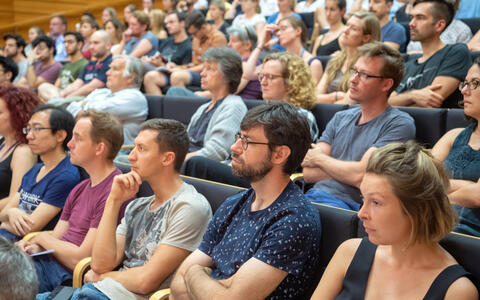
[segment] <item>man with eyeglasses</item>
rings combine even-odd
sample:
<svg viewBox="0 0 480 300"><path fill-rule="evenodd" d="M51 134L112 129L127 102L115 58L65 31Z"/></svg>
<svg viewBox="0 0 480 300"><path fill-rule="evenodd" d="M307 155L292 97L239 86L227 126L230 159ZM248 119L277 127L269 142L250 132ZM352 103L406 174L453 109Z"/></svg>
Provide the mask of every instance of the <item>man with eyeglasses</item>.
<svg viewBox="0 0 480 300"><path fill-rule="evenodd" d="M441 41L440 35L451 22L454 16L454 6L449 0L416 0L413 5L410 24L410 35L412 41L420 41L422 46L422 54L420 58L408 61L406 65L406 75L396 90L389 98L389 104L399 106L440 107L459 107L459 100L463 99L457 88L460 81L464 80L468 70L472 63L471 55L466 45L461 43L447 45Z"/></svg>
<svg viewBox="0 0 480 300"><path fill-rule="evenodd" d="M289 178L290 174L295 172L312 141L308 124L304 116L300 115L295 107L283 102L275 102L254 107L247 112L241 123L241 132L236 136L237 140L231 147L233 159L232 164L233 173L246 179L251 183L252 188L227 199L216 212L207 229L199 248L186 258L178 270L172 282L170 299L212 299L216 297L220 299L308 299L316 282L315 275L318 271L321 226L318 213L311 203L306 200L302 192Z"/></svg>
<svg viewBox="0 0 480 300"><path fill-rule="evenodd" d="M358 211L362 203L361 193L358 187L363 178L368 160L372 152L377 148L393 142L404 142L415 138L415 126L413 120L408 114L390 106L387 100L390 93L398 86L405 71L403 59L396 50L379 42L364 45L358 48L359 57L351 71L350 87L349 91L351 99L359 103L359 107L337 112L327 125L318 142L308 152L302 164L305 182L315 183L314 187L307 192L306 196L310 201L347 209Z"/></svg>
<svg viewBox="0 0 480 300"><path fill-rule="evenodd" d="M67 153L67 144L72 136L72 132L75 122L70 113L63 109L49 105L42 105L35 108L26 127L23 131L27 138L29 147L33 153L38 155L42 162L35 165L23 176L19 190L7 205L0 213L0 235L5 237L12 241L17 241L30 232L53 229L59 217L68 194L80 182L80 176L77 167L73 166Z"/></svg>

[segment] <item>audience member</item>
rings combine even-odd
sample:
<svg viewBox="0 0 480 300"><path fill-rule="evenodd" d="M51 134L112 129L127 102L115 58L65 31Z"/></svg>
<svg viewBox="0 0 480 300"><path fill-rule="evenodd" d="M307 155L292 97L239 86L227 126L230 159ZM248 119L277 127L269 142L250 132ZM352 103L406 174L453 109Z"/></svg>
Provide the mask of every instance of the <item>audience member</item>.
<svg viewBox="0 0 480 300"><path fill-rule="evenodd" d="M5 42L4 53L5 57L12 59L16 63L17 67L17 75L13 78L13 82L16 83L27 74L28 62L25 56L24 50L25 46L25 41L20 35L16 34L7 34L2 38Z"/></svg>
<svg viewBox="0 0 480 300"><path fill-rule="evenodd" d="M6 84L9 83L13 83L14 79L17 77L18 71L18 67L16 63L11 59L7 57L0 56L0 85Z"/></svg>
<svg viewBox="0 0 480 300"><path fill-rule="evenodd" d="M106 74L107 76L106 88L97 89L88 95L83 101L73 102L66 108L73 116L77 116L80 111L92 109L97 111L110 113L122 123L124 132L124 142L128 145L132 145L139 131L141 123L146 120L148 112L148 105L145 97L139 90L142 80L142 65L140 60L134 57L126 55L116 55L113 60L109 69Z"/></svg>
<svg viewBox="0 0 480 300"><path fill-rule="evenodd" d="M75 81L66 87L52 98L50 98L49 102L56 105L67 104L71 102L80 100L95 90L104 87L107 80L106 72L109 70L112 59L112 56L110 52L111 44L111 39L109 34L103 30L99 30L94 33L91 38L91 44L92 55L95 59L88 63Z"/></svg>
<svg viewBox="0 0 480 300"><path fill-rule="evenodd" d="M400 24L390 19L389 14L393 4L393 0L370 0L369 11L375 14L379 20L381 28L381 41L395 49L403 53L405 50L407 39L406 33L404 27Z"/></svg>
<svg viewBox="0 0 480 300"><path fill-rule="evenodd" d="M143 12L144 12L148 15L153 9L154 8L154 4L155 0L142 0L142 4Z"/></svg>
<svg viewBox="0 0 480 300"><path fill-rule="evenodd" d="M89 62L83 56L81 51L84 44L83 36L79 32L73 31L67 31L64 35L64 41L69 63L65 63L60 70L58 78L54 84L45 82L38 86L38 95L43 101L47 101L52 98L58 96L62 90L75 81Z"/></svg>
<svg viewBox="0 0 480 300"><path fill-rule="evenodd" d="M160 40L160 39L164 39L168 37L167 32L165 28L165 16L166 16L163 10L157 9L153 9L149 14L151 29L152 33Z"/></svg>
<svg viewBox="0 0 480 300"><path fill-rule="evenodd" d="M37 156L33 154L26 144L27 142L26 136L22 131L29 119L29 116L35 107L41 103L37 96L31 91L8 84L2 84L0 87L0 110L2 113L0 128L0 134L2 137L0 140L0 211L6 206L9 201L18 191L22 178L28 170L34 166L37 162ZM0 57L0 64L7 58ZM15 66L14 62L10 63Z"/></svg>
<svg viewBox="0 0 480 300"><path fill-rule="evenodd" d="M277 3L278 0L259 0L260 12L265 18L268 18L269 16L270 15L278 12L279 10Z"/></svg>
<svg viewBox="0 0 480 300"><path fill-rule="evenodd" d="M105 209L98 228L96 241L93 246L91 270L85 275L85 285L74 293L73 299L86 297L118 299L147 299L152 292L161 287L168 287L174 272L181 263L199 244L211 217L211 210L208 201L190 185L182 181L178 172L188 150L188 136L183 125L179 121L159 119L153 119L144 123L139 134L135 140L135 147L129 156L132 166L132 172L115 177L110 194L106 200ZM143 181L148 182L154 192L152 196L134 200L128 205L120 226L116 226L118 213L122 204L137 193L140 185ZM121 262L123 266L117 271L113 271Z"/></svg>
<svg viewBox="0 0 480 300"><path fill-rule="evenodd" d="M103 11L102 10L101 20L103 25L103 29L107 29L105 27L107 21L114 19L117 19L117 13L114 7L105 7Z"/></svg>
<svg viewBox="0 0 480 300"><path fill-rule="evenodd" d="M34 299L37 292L38 282L32 263L29 257L24 254L8 240L0 236L0 264L2 267L2 280L0 280L0 299L5 299L28 300Z"/></svg>
<svg viewBox="0 0 480 300"><path fill-rule="evenodd" d="M92 36L96 31L100 29L99 26L96 21L89 18L81 22L80 28L79 32L80 32L84 39L84 43L82 48L81 51L82 55L87 59L90 60L92 59L91 46L91 41L90 41Z"/></svg>
<svg viewBox="0 0 480 300"><path fill-rule="evenodd" d="M455 214L449 203L447 192L448 178L440 163L434 159L429 151L412 142L387 145L373 152L366 167L366 173L360 186L364 201L358 214L369 237L348 240L340 245L327 267L312 299L332 299L337 298L360 299L366 297L400 299L478 299L478 292L474 285L467 277L469 275L447 251L437 243L450 232L455 222Z"/></svg>
<svg viewBox="0 0 480 300"><path fill-rule="evenodd" d="M33 49L32 43L34 39L38 37L38 36L45 35L43 29L38 26L31 26L28 32L28 36L29 42L26 46L24 50L26 56L28 56Z"/></svg>
<svg viewBox="0 0 480 300"><path fill-rule="evenodd" d="M177 6L178 0L162 0L163 9L167 15L175 11Z"/></svg>
<svg viewBox="0 0 480 300"><path fill-rule="evenodd" d="M322 103L349 103L351 99L348 94L351 74L349 69L356 63L358 56L357 48L366 43L379 41L381 32L378 20L373 14L366 12L360 11L352 14L347 23L344 33L340 36L339 41L342 46L342 50L331 58L328 63L323 76L317 87L316 93L317 97L317 102Z"/></svg>
<svg viewBox="0 0 480 300"><path fill-rule="evenodd" d="M480 16L480 2L474 1L458 1L460 2L458 10L456 16L454 17L458 19L467 18L479 18Z"/></svg>
<svg viewBox="0 0 480 300"><path fill-rule="evenodd" d="M213 28L221 32L228 38L227 31L227 29L230 25L225 22L225 15L226 9L224 0L211 0L209 7L208 14L210 18L208 22L213 26Z"/></svg>
<svg viewBox="0 0 480 300"><path fill-rule="evenodd" d="M250 26L254 27L258 36L263 33L263 31L265 24L265 19L260 13L259 0L240 0L241 9L243 13L235 17L234 13L235 9L234 5L229 9L230 14L233 19L232 26Z"/></svg>
<svg viewBox="0 0 480 300"><path fill-rule="evenodd" d="M72 164L83 168L89 177L77 185L68 195L60 219L51 233L44 231L38 234L29 242L22 240L16 243L25 253L32 254L47 250L54 250L52 256L41 256L33 258L39 281L39 293L50 291L65 282L72 279L72 272L76 265L81 259L91 256L92 248L95 241L98 226L103 213L105 202L109 194L115 176L123 173L113 165L113 160L123 143L122 125L117 119L106 113L87 111L79 116L75 125L72 138L67 145L70 150L70 160Z"/></svg>
<svg viewBox="0 0 480 300"><path fill-rule="evenodd" d="M432 151L433 156L444 163L444 165L448 170L451 177L448 195L449 200L454 206L459 217L459 223L455 229L455 231L480 237L480 207L479 203L480 197L480 151L478 150L480 146L480 130L478 126L478 120L480 120L480 106L478 102L480 89L478 89L480 82L480 60L476 59L469 71L464 82L460 83L460 88L464 97L463 105L465 114L471 123L467 128L461 128L453 129L448 132L437 142Z"/></svg>
<svg viewBox="0 0 480 300"><path fill-rule="evenodd" d="M200 73L203 69L203 65L201 61L201 57L206 50L211 47L219 47L224 46L228 43L225 37L220 31L214 29L213 26L206 23L205 18L202 13L198 11L194 11L187 16L185 26L188 32L192 37L192 63L182 66L170 65L175 68L171 69L170 84L174 86L186 87L187 85L200 86Z"/></svg>
<svg viewBox="0 0 480 300"><path fill-rule="evenodd" d="M148 14L142 11L135 11L129 19L128 29L124 33L120 43L113 54L127 54L135 57L152 56L157 52L158 44L158 38L150 31L150 20Z"/></svg>
<svg viewBox="0 0 480 300"><path fill-rule="evenodd" d="M171 285L172 298L176 300L201 297L209 299L215 296L226 299L239 298L281 298L304 299L309 297L319 262L318 248L320 241L321 226L318 212L305 198L302 192L288 177L294 172L310 146L311 138L306 119L291 105L280 102L257 106L249 110L242 121L241 130L231 148L233 155L232 166L234 174L243 177L251 183L252 188L227 199L216 212L199 247L181 265ZM221 282L229 282L227 287Z"/></svg>
<svg viewBox="0 0 480 300"><path fill-rule="evenodd" d="M132 4L128 4L130 5L125 6L124 11L124 24L127 29L128 27L128 21L131 16L132 16L133 12L137 10L137 9L136 5Z"/></svg>
<svg viewBox="0 0 480 300"><path fill-rule="evenodd" d="M58 219L59 213L63 207L67 196L75 185L79 183L80 176L77 168L71 164L66 152L68 149L67 144L71 137L74 124L74 119L66 110L49 105L42 105L35 108L24 131L31 151L39 156L42 162L37 164L24 175L20 187L15 195L9 199L9 202L0 214L0 235L14 241L18 240L28 233L44 229L49 230L53 229Z"/></svg>
<svg viewBox="0 0 480 300"><path fill-rule="evenodd" d="M186 157L187 160L195 155L207 157L219 161L225 160L230 155L229 146L234 143L235 135L238 132L241 120L248 109L241 98L235 95L242 76L242 63L240 55L235 51L226 47L220 48L209 48L202 56L202 60L204 68L201 74L201 88L210 92L211 99L212 100L200 106L192 116L189 124L187 130L190 140L189 152ZM184 88L172 87L167 94L172 96L191 95L191 92Z"/></svg>
<svg viewBox="0 0 480 300"><path fill-rule="evenodd" d="M423 51L422 57L407 62L405 76L398 88L389 99L390 105L430 107L458 107L458 102L461 97L457 89L459 82L464 79L468 70L472 63L471 56L466 45L462 44L444 45L439 36L450 23L454 15L453 5L448 0L416 0L413 5L412 18L410 25L411 40L421 42Z"/></svg>
<svg viewBox="0 0 480 300"><path fill-rule="evenodd" d="M112 42L111 52L114 52L115 50L119 45L122 39L124 29L124 25L117 19L110 19L105 23L104 28L105 26L105 30L111 37Z"/></svg>
<svg viewBox="0 0 480 300"><path fill-rule="evenodd" d="M63 61L67 59L67 55L64 44L64 39L63 35L66 30L67 32L67 20L64 16L58 15L54 15L50 20L49 31L50 29L49 35L55 42L55 60L59 62ZM34 49L36 47L33 45Z"/></svg>
<svg viewBox="0 0 480 300"><path fill-rule="evenodd" d="M275 13L269 16L266 23L267 25L270 24L278 25L280 20L284 19L284 18L289 16L293 16L301 20L301 16L294 12L295 5L297 0L277 0L278 12ZM278 35L273 35L271 39L265 46L266 49L270 49L280 51L285 51L285 48L278 43Z"/></svg>
<svg viewBox="0 0 480 300"><path fill-rule="evenodd" d="M345 10L346 4L345 0L325 0L325 10L326 22L328 23L329 27L328 31L316 37L313 44L312 53L318 56L322 56L331 55L340 50L339 37L345 31L345 26L343 22L343 18L345 14Z"/></svg>
<svg viewBox="0 0 480 300"><path fill-rule="evenodd" d="M56 51L54 40L44 35L37 38L32 42L34 49L27 58L28 64L26 76L20 79L17 83L18 86L36 89L41 84L45 82L53 84L57 80L62 64L54 59ZM63 35L62 40L63 42Z"/></svg>
<svg viewBox="0 0 480 300"><path fill-rule="evenodd" d="M314 187L306 193L307 198L313 202L327 204L332 206L354 210L358 210L362 203L361 195L358 188L365 173L365 168L369 158L375 149L392 142L405 141L415 138L415 126L412 118L408 114L388 105L388 96L399 84L405 71L404 62L399 52L384 44L377 42L364 45L359 48L359 58L351 70L349 94L352 99L360 104L359 107L337 112L327 125L319 140L308 152L302 164L305 182L315 183Z"/></svg>

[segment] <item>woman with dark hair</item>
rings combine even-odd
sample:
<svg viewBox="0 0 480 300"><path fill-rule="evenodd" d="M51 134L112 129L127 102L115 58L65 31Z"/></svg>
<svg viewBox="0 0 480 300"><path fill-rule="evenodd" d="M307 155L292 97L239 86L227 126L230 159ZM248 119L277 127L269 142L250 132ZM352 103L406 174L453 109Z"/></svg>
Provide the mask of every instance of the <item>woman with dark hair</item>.
<svg viewBox="0 0 480 300"><path fill-rule="evenodd" d="M325 0L325 14L326 20L329 25L329 30L315 38L314 45L313 43L312 53L314 53L318 56L322 56L331 55L335 52L340 50L339 39L345 28L343 21L346 9L346 0Z"/></svg>
<svg viewBox="0 0 480 300"><path fill-rule="evenodd" d="M439 245L439 241L450 232L456 221L455 213L450 205L447 192L449 181L441 163L433 157L430 152L414 142L392 143L375 150L369 160L365 175L360 186L363 197L363 205L358 214L368 235L366 238L348 240L341 244L329 263L312 299L478 299L478 292L475 286L467 277L469 273L444 249Z"/></svg>
<svg viewBox="0 0 480 300"><path fill-rule="evenodd" d="M444 162L444 166L448 169L452 178L450 181L449 200L454 206L459 216L459 223L455 231L480 237L480 131L478 124L480 117L480 59L476 59L469 71L464 81L460 85L461 92L464 96L464 113L472 124L465 128L459 128L453 129L448 132L437 142L432 151L433 155L439 160Z"/></svg>
<svg viewBox="0 0 480 300"><path fill-rule="evenodd" d="M112 46L111 51L113 51L120 43L122 39L122 35L124 30L124 25L117 19L109 19L105 24L105 31L111 36L112 40Z"/></svg>
<svg viewBox="0 0 480 300"><path fill-rule="evenodd" d="M20 185L23 176L37 161L37 156L33 154L27 144L26 136L22 131L29 119L30 114L37 105L41 104L40 99L30 90L23 88L16 87L7 83L6 85L0 85L0 134L2 137L0 140L0 211L5 207L10 196L14 195L17 191Z"/></svg>

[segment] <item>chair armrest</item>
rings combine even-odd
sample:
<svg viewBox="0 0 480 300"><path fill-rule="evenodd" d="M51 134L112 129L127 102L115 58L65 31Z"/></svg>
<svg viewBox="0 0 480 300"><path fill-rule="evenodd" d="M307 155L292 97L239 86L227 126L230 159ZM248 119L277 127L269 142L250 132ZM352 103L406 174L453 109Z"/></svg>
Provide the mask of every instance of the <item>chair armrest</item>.
<svg viewBox="0 0 480 300"><path fill-rule="evenodd" d="M170 294L170 289L161 289L163 290L159 290L152 295L149 299L150 300L164 300L168 299L168 298Z"/></svg>
<svg viewBox="0 0 480 300"><path fill-rule="evenodd" d="M74 269L73 273L72 286L75 288L81 288L83 284L83 277L88 270L90 269L91 261L91 257L86 257L78 262Z"/></svg>
<svg viewBox="0 0 480 300"><path fill-rule="evenodd" d="M29 233L22 238L22 240L27 241L28 241L32 240L35 236L41 232L43 231L36 231L38 232L33 232ZM52 234L53 230L51 231L46 231Z"/></svg>
<svg viewBox="0 0 480 300"><path fill-rule="evenodd" d="M290 175L290 180L294 182L298 181L303 179L303 173L295 173Z"/></svg>
<svg viewBox="0 0 480 300"><path fill-rule="evenodd" d="M121 149L133 149L134 147L134 145L123 145L122 144Z"/></svg>

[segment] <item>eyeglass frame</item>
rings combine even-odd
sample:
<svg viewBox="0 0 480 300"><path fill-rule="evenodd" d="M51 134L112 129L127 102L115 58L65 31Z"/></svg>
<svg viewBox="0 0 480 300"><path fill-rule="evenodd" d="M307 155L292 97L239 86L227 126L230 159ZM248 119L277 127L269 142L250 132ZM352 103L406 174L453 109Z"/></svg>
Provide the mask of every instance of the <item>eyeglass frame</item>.
<svg viewBox="0 0 480 300"><path fill-rule="evenodd" d="M368 74L364 72L360 71L353 67L352 67L349 69L349 73L350 71L352 77L358 76L360 80L365 81L371 78L383 79L387 78L385 76L373 75Z"/></svg>
<svg viewBox="0 0 480 300"><path fill-rule="evenodd" d="M264 78L269 82L277 78L284 78L284 76L282 75L272 74L260 72L257 75L258 81L261 82ZM269 76L264 76L267 75Z"/></svg>
<svg viewBox="0 0 480 300"><path fill-rule="evenodd" d="M471 81L467 81L467 80L460 82L459 86L459 90L462 91L465 86L466 86L469 91L477 89L480 85L480 80L478 79L472 79Z"/></svg>
<svg viewBox="0 0 480 300"><path fill-rule="evenodd" d="M248 145L251 144L267 145L271 145L270 144L269 142L255 142L247 140L247 139L244 135L243 137L239 131L234 137L235 139L235 143L239 140L241 141L241 145L243 150L245 151L248 149Z"/></svg>
<svg viewBox="0 0 480 300"><path fill-rule="evenodd" d="M35 135L41 131L43 130L47 130L48 129L53 130L53 128L41 127L23 127L22 130L23 134L28 135L30 132Z"/></svg>

